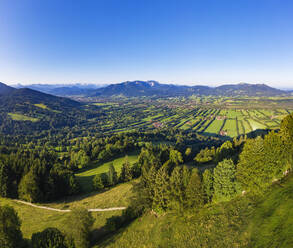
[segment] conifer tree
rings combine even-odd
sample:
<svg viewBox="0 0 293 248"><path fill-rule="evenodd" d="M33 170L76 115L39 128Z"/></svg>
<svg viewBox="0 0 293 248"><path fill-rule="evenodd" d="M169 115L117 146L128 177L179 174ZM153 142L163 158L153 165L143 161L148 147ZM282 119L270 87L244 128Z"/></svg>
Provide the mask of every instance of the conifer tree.
<svg viewBox="0 0 293 248"><path fill-rule="evenodd" d="M200 177L197 169L193 169L191 173L190 179L186 189L186 203L187 207L192 208L199 208L203 205L204 201L203 191Z"/></svg>
<svg viewBox="0 0 293 248"><path fill-rule="evenodd" d="M223 161L218 164L214 170L214 194L213 199L215 202L226 201L230 200L233 196L234 197L239 190L239 188L236 181L236 168L232 160L230 159L224 159Z"/></svg>
<svg viewBox="0 0 293 248"><path fill-rule="evenodd" d="M118 178L117 173L113 164L114 163L110 163L109 167L108 176L108 180L109 186L112 186L117 184L118 180Z"/></svg>
<svg viewBox="0 0 293 248"><path fill-rule="evenodd" d="M206 202L210 202L212 198L214 190L213 189L213 176L212 172L208 169L206 169L203 174L203 186Z"/></svg>
<svg viewBox="0 0 293 248"><path fill-rule="evenodd" d="M154 194L153 198L153 202L152 206L155 211L158 212L162 212L166 210L169 204L170 197L169 180L169 176L166 167L162 166L157 172L153 188L153 194Z"/></svg>
<svg viewBox="0 0 293 248"><path fill-rule="evenodd" d="M129 160L128 162L128 158L126 155L125 160L125 162L123 163L120 175L120 181L123 182L127 182L131 180L132 179L132 175Z"/></svg>
<svg viewBox="0 0 293 248"><path fill-rule="evenodd" d="M5 162L1 162L0 160L0 195L3 197L10 197L12 196L12 192L11 192L13 188L11 176L11 171L9 165Z"/></svg>

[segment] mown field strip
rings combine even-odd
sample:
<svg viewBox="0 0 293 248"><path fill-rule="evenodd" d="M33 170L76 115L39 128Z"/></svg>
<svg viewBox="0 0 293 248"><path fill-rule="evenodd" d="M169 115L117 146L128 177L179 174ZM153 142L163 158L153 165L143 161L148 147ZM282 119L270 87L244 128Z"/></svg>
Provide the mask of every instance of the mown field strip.
<svg viewBox="0 0 293 248"><path fill-rule="evenodd" d="M20 200L13 200L16 202L27 205L31 206L35 208L45 209L46 210L60 212L70 212L73 210L67 209L68 210L59 209L43 206L38 205L28 202L27 202ZM89 212L99 212L110 211L123 210L127 208L125 207L113 207L109 208L100 209L102 208L91 209L88 209Z"/></svg>

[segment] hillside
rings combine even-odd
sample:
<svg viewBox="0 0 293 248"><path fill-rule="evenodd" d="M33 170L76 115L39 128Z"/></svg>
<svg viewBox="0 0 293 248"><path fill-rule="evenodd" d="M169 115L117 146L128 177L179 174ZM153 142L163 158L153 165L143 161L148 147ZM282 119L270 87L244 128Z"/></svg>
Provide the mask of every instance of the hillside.
<svg viewBox="0 0 293 248"><path fill-rule="evenodd" d="M179 214L169 213L163 216L157 217L151 214L147 214L141 218L136 220L117 234L111 237L98 247L177 247L191 247L215 247L215 243L219 247L252 247L289 248L293 246L293 215L292 211L293 205L293 178L292 175L279 183L274 184L269 190L261 199L255 200L246 196L238 198L226 203L208 206L196 213L189 213Z"/></svg>
<svg viewBox="0 0 293 248"><path fill-rule="evenodd" d="M93 96L104 97L120 96L131 97L147 96L156 97L186 96L195 95L199 95L230 96L273 96L288 95L288 92L273 88L263 84L248 84L244 83L233 85L223 85L218 87L198 86L185 86L169 84L161 84L155 81L135 81L131 82L127 81L119 84L114 84L98 89L92 94Z"/></svg>
<svg viewBox="0 0 293 248"><path fill-rule="evenodd" d="M80 110L80 103L67 98L58 97L33 90L27 88L17 89L8 86L0 85L3 93L0 97L0 112L1 110L0 119L0 129L2 133L30 133L37 130L45 130L51 128L56 128L74 125L77 121L76 116L82 117L82 113Z"/></svg>
<svg viewBox="0 0 293 248"><path fill-rule="evenodd" d="M15 89L12 87L6 85L0 82L0 96L3 95L1 96L6 95L12 93Z"/></svg>
<svg viewBox="0 0 293 248"><path fill-rule="evenodd" d="M60 96L74 96L89 95L93 91L106 85L86 84L81 84L77 83L75 84L39 84L23 85L19 84L15 85L15 88L27 88L39 91L45 93Z"/></svg>

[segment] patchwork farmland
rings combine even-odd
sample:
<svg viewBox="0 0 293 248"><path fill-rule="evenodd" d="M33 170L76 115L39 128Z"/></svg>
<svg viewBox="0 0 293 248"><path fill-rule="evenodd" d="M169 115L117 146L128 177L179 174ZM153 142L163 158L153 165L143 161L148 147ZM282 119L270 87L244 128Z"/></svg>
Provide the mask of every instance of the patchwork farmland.
<svg viewBox="0 0 293 248"><path fill-rule="evenodd" d="M122 132L132 130L146 130L162 128L176 128L184 130L190 130L207 135L216 135L234 137L246 134L259 129L277 129L282 119L289 113L293 112L293 106L289 105L285 108L277 103L270 99L269 104L262 104L259 99L257 105L253 105L253 100L241 104L237 101L237 107L231 99L228 103L224 99L219 105L219 98L217 101L209 99L205 102L198 104L193 101L173 99L166 102L159 100L155 101L139 102L132 101L126 103L122 101L118 103L109 105L97 104L105 114L105 122L99 118L99 123L105 132L111 129L111 132ZM117 114L112 116L113 112ZM120 128L113 128L115 126Z"/></svg>

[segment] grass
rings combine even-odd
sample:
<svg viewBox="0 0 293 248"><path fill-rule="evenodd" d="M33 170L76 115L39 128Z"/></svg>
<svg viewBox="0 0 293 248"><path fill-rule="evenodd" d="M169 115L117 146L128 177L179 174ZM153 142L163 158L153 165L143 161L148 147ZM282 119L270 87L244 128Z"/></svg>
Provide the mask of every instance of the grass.
<svg viewBox="0 0 293 248"><path fill-rule="evenodd" d="M210 133L218 134L222 125L223 121L224 120L214 120L205 131L205 132Z"/></svg>
<svg viewBox="0 0 293 248"><path fill-rule="evenodd" d="M50 109L44 104L40 103L38 104L34 104L35 106L43 109Z"/></svg>
<svg viewBox="0 0 293 248"><path fill-rule="evenodd" d="M75 174L81 185L83 191L85 192L89 192L93 190L92 183L92 181L95 175L107 172L109 170L109 166L112 162L115 168L115 169L118 173L119 174L123 164L125 160L125 156L118 158L106 163L100 164L102 163L94 163L91 167L91 168L85 170L79 173ZM128 157L128 161L132 164L136 162L138 158L138 154L136 153L134 154L129 154Z"/></svg>
<svg viewBox="0 0 293 248"><path fill-rule="evenodd" d="M251 126L253 130L253 131L259 129L265 129L268 128L264 125L260 123L255 121L256 120L248 119L248 121L249 121Z"/></svg>
<svg viewBox="0 0 293 248"><path fill-rule="evenodd" d="M8 113L8 114L13 120L18 121L27 121L36 122L40 120L37 118L35 118L23 115L24 114L12 113Z"/></svg>
<svg viewBox="0 0 293 248"><path fill-rule="evenodd" d="M186 211L181 214L169 212L164 215L157 217L151 213L146 214L104 241L96 247L118 248L119 247L146 247L150 248L161 247L189 247L195 248L203 247L207 248L218 247L275 248L289 248L293 247L293 214L292 210L293 206L293 175L282 183L273 185L269 191L263 196L259 196L258 198L247 195L238 197L229 202L220 203L206 206L200 210Z"/></svg>
<svg viewBox="0 0 293 248"><path fill-rule="evenodd" d="M233 137L237 136L238 135L236 127L236 120L234 119L227 119L223 128L223 130L227 130L228 136Z"/></svg>
<svg viewBox="0 0 293 248"><path fill-rule="evenodd" d="M255 210L253 214L250 218L250 223L248 227L248 231L251 235L251 247L257 248L266 247L289 247L293 247L293 210L292 212L293 204L293 175L284 183L280 184L275 184L271 191L265 195L264 199L258 206Z"/></svg>
<svg viewBox="0 0 293 248"><path fill-rule="evenodd" d="M65 231L66 222L68 213L63 213L42 209L35 208L19 203L13 201L12 199L0 198L0 204L3 205L7 204L13 207L17 211L22 223L21 228L24 238L30 238L33 233L41 231L49 227L55 227L63 231ZM132 182L121 184L103 193L96 193L89 195L72 197L64 200L63 202L59 202L48 204L43 204L53 207L64 209L76 207L95 208L104 208L122 206L128 206L132 191ZM99 212L93 212L92 214L95 219L95 222L93 228L98 231L105 225L106 219L114 215L121 215L123 211L117 210L119 211Z"/></svg>

